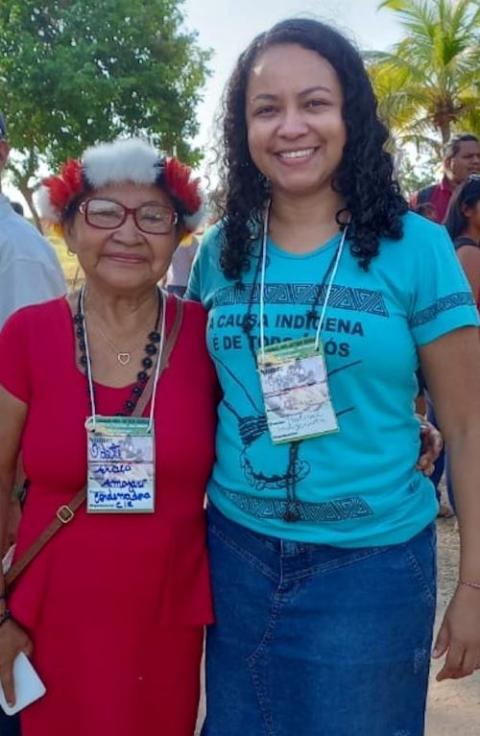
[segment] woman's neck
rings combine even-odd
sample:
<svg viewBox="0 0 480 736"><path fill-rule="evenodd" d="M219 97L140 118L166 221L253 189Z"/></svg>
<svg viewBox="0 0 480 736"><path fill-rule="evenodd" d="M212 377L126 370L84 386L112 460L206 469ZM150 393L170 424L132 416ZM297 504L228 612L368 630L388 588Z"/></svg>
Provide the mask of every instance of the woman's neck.
<svg viewBox="0 0 480 736"><path fill-rule="evenodd" d="M340 229L335 215L344 207L342 196L330 189L311 195L303 195L295 198L282 192L273 194L270 216L270 234L273 240L283 249L296 253L306 253L327 242Z"/></svg>
<svg viewBox="0 0 480 736"><path fill-rule="evenodd" d="M125 294L113 292L99 288L95 283L87 283L85 287L85 310L87 317L92 316L101 322L113 335L117 334L128 335L139 331L151 329L158 309L158 296L156 286L151 286L138 292L130 294Z"/></svg>

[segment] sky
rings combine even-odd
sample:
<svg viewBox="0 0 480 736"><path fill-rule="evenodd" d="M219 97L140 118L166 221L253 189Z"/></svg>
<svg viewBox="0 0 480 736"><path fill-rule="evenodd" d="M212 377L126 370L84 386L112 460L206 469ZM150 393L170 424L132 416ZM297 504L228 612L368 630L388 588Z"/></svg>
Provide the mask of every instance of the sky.
<svg viewBox="0 0 480 736"><path fill-rule="evenodd" d="M377 11L379 0L281 0L185 0L183 6L186 16L187 27L198 32L200 46L213 49L214 54L210 64L212 74L207 83L204 94L204 99L198 110L200 130L196 143L203 146L209 139L212 129L212 123L223 89L237 57L255 36L280 20L295 16L313 17L333 24L361 48L383 50L395 43L403 34L395 14L387 10Z"/></svg>

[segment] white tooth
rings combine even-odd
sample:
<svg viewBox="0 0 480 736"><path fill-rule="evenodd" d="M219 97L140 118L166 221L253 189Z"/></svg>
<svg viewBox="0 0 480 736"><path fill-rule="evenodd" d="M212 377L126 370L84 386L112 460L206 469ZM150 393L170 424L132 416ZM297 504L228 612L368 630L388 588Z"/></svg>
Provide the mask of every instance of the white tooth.
<svg viewBox="0 0 480 736"><path fill-rule="evenodd" d="M315 149L311 148L309 149L305 149L297 151L286 152L282 152L280 155L285 158L296 158L305 157L306 155L310 155L313 151Z"/></svg>

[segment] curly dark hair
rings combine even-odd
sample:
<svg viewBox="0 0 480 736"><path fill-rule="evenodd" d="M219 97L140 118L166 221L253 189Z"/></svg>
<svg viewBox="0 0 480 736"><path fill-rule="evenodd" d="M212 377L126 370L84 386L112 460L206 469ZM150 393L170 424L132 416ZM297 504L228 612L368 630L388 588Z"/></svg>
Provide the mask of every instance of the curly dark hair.
<svg viewBox="0 0 480 736"><path fill-rule="evenodd" d="M240 57L229 81L224 98L222 136L219 158L221 199L217 201L224 223L220 262L224 275L230 279L241 279L242 273L249 269L256 239L260 233L264 210L269 198L268 182L252 161L248 146L246 116L246 90L252 66L260 54L273 45L296 44L306 49L315 51L329 62L336 71L343 90L343 116L347 133L347 140L339 168L335 175L333 186L342 196L351 218L348 234L352 252L366 271L371 260L379 251L379 240L383 236L399 240L403 235L402 215L409 209L393 176L392 156L383 148L389 137L388 131L377 115L377 104L369 78L360 55L350 42L334 29L318 21L307 19L288 19L277 24L269 31L258 35Z"/></svg>

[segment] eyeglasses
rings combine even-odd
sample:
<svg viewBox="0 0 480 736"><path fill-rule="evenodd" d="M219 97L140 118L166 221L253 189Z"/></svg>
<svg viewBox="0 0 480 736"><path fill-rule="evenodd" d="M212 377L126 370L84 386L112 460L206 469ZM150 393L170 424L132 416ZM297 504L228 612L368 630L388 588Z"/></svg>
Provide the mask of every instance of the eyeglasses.
<svg viewBox="0 0 480 736"><path fill-rule="evenodd" d="M86 223L95 228L108 230L121 227L125 223L127 216L131 214L137 228L141 231L148 234L169 234L172 228L178 221L178 215L172 208L155 203L147 203L135 208L129 208L118 202L112 200L100 198L90 198L80 204L79 210L85 217Z"/></svg>

